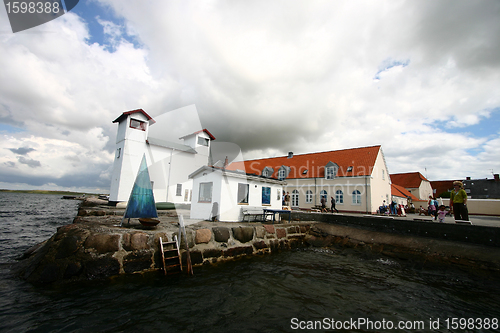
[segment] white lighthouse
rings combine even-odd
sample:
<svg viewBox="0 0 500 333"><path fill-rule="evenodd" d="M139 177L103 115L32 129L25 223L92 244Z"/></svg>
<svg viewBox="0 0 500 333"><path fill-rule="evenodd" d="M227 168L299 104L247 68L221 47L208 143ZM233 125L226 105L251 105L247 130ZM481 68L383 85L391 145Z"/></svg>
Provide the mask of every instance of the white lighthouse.
<svg viewBox="0 0 500 333"><path fill-rule="evenodd" d="M149 136L149 126L161 126L162 130L168 131L176 124L170 123L162 124L157 122L142 109L124 112L112 122L118 123L115 155L109 199L110 204L127 201L131 192L143 155L145 155L148 167L155 200L156 202L191 203L192 180L188 178L189 174L201 167L210 163L210 144L215 138L208 130L202 129L182 137L179 142L174 142ZM196 110L195 105L187 107Z"/></svg>

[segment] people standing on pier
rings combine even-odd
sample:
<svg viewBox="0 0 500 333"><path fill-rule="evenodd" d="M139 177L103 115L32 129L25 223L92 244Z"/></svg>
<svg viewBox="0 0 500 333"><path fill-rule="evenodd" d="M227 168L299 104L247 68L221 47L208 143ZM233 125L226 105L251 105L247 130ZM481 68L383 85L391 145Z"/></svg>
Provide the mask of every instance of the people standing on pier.
<svg viewBox="0 0 500 333"><path fill-rule="evenodd" d="M429 216L433 217L434 220L438 219L437 218L437 208L435 199L431 196L429 196L428 207L428 212Z"/></svg>
<svg viewBox="0 0 500 333"><path fill-rule="evenodd" d="M333 196L331 198L331 211L333 214L334 209L338 214L339 212L336 208L336 202Z"/></svg>
<svg viewBox="0 0 500 333"><path fill-rule="evenodd" d="M285 206L288 206L289 208L290 204L290 197L289 192L286 192L285 199Z"/></svg>
<svg viewBox="0 0 500 333"><path fill-rule="evenodd" d="M467 194L463 188L463 183L460 181L454 181L453 184L454 189L451 191L450 198L450 208L454 214L455 220L463 220L468 221L469 219L468 215L467 202Z"/></svg>
<svg viewBox="0 0 500 333"><path fill-rule="evenodd" d="M439 208L438 213L437 211L438 216L438 220L440 223L444 223L446 214L447 214L446 207L444 205L440 205Z"/></svg>

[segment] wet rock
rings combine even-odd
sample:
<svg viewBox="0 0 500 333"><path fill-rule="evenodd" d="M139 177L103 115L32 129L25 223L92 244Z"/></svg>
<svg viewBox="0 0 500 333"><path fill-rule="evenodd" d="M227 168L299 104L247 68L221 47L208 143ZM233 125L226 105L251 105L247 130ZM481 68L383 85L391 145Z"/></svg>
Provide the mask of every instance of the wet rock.
<svg viewBox="0 0 500 333"><path fill-rule="evenodd" d="M149 241L149 237L148 234L141 232L134 232L136 233L128 234L124 234L122 238L122 245L124 249L128 251L145 250L150 249Z"/></svg>
<svg viewBox="0 0 500 333"><path fill-rule="evenodd" d="M276 234L277 238L285 238L286 236L286 230L283 228L277 228L276 230Z"/></svg>
<svg viewBox="0 0 500 333"><path fill-rule="evenodd" d="M119 250L119 244L120 236L112 234L92 234L86 239L85 244L85 248L94 248L97 252L102 254L110 252L115 252Z"/></svg>
<svg viewBox="0 0 500 333"><path fill-rule="evenodd" d="M84 269L84 273L88 279L92 280L93 279L99 279L108 277L119 274L120 268L120 264L117 259L110 257L103 257L105 258L100 258L90 261L86 261Z"/></svg>
<svg viewBox="0 0 500 333"><path fill-rule="evenodd" d="M220 257L223 255L223 251L220 249L215 249L211 248L213 249L207 249L203 251L203 257L205 258L209 258Z"/></svg>
<svg viewBox="0 0 500 333"><path fill-rule="evenodd" d="M217 242L219 242L224 243L228 241L230 236L229 228L225 227L216 227L212 229L212 231L214 236L214 240Z"/></svg>
<svg viewBox="0 0 500 333"><path fill-rule="evenodd" d="M224 251L224 257L235 257L241 255L251 255L253 252L253 247L251 246L244 246L242 247L235 247L228 249Z"/></svg>
<svg viewBox="0 0 500 333"><path fill-rule="evenodd" d="M45 265L38 279L36 282L44 284L49 283L55 282L59 279L60 271L60 267L55 263L48 263L50 264Z"/></svg>
<svg viewBox="0 0 500 333"><path fill-rule="evenodd" d="M138 251L129 254L123 258L123 268L126 273L132 273L139 272L145 270L151 269L153 257L152 259L152 253L149 251Z"/></svg>
<svg viewBox="0 0 500 333"><path fill-rule="evenodd" d="M266 243L264 241L260 241L258 242L254 242L253 245L257 250L266 248L268 247Z"/></svg>
<svg viewBox="0 0 500 333"><path fill-rule="evenodd" d="M262 238L260 239L264 238L265 234L266 234L266 230L265 228L261 226L257 226L256 228L255 226L255 230L256 238Z"/></svg>
<svg viewBox="0 0 500 333"><path fill-rule="evenodd" d="M245 243L250 241L253 239L254 231L253 227L234 227L236 228L232 228L234 238L242 243Z"/></svg>
<svg viewBox="0 0 500 333"><path fill-rule="evenodd" d="M331 245L332 243L332 238L334 238L330 235L326 237L320 237L309 234L305 236L304 241L310 245L316 247L326 247Z"/></svg>
<svg viewBox="0 0 500 333"><path fill-rule="evenodd" d="M202 251L190 251L190 257L192 266L193 265L202 264L203 262L203 256L201 252ZM183 252L181 255L183 265L187 265L187 252Z"/></svg>
<svg viewBox="0 0 500 333"><path fill-rule="evenodd" d="M67 265L63 278L66 279L68 279L78 275L80 274L82 270L82 266L80 262L72 262Z"/></svg>
<svg viewBox="0 0 500 333"><path fill-rule="evenodd" d="M274 225L266 225L268 224L262 226L265 228L266 232L270 234L274 234L275 233L275 229Z"/></svg>
<svg viewBox="0 0 500 333"><path fill-rule="evenodd" d="M212 233L210 229L200 229L196 230L195 242L196 244L207 243L211 240Z"/></svg>

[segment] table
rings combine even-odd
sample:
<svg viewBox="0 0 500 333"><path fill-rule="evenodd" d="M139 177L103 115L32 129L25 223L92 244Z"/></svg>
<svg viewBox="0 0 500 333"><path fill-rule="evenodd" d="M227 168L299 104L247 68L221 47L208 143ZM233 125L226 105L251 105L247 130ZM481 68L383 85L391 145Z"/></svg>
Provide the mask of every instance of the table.
<svg viewBox="0 0 500 333"><path fill-rule="evenodd" d="M264 220L267 215L271 215L272 213L273 219L273 223L276 221L275 216L278 213L288 213L289 221L290 224L291 220L291 210L272 209L263 209L263 214Z"/></svg>

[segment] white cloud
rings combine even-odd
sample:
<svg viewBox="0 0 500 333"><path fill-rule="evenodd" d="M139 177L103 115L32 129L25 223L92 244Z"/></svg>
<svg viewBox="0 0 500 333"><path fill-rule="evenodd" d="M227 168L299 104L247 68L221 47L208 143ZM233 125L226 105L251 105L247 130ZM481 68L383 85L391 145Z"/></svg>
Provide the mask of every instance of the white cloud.
<svg viewBox="0 0 500 333"><path fill-rule="evenodd" d="M104 182L109 175L112 157L108 156L114 142L116 127L111 122L123 111L141 108L154 115L195 103L202 123L221 141L233 142L241 147L246 158L340 149L382 144L391 172L426 171L430 180L490 176L488 169L500 169L495 147L500 133L484 133L484 137L467 133L467 127L497 116L493 110L500 106L500 42L499 3L490 1L376 1L178 1L158 2L99 0L124 19L125 27L111 21L99 20L112 47L87 43L88 32L82 19L71 13L40 27L37 34L0 34L0 118L11 124L23 124L24 132L11 134L19 142L7 148L22 148L28 138L41 142L53 140L61 150L66 142L80 152L65 158L56 151L54 159L62 161L63 169L56 172L62 180L79 158L81 165L96 157L101 169L97 178ZM52 163L45 144L42 152L38 149L27 156L41 164L29 171L42 174ZM0 152L3 168L23 167L8 149ZM138 39L142 46L134 46L121 37L126 32ZM452 129L463 129L464 133L446 133Z"/></svg>

